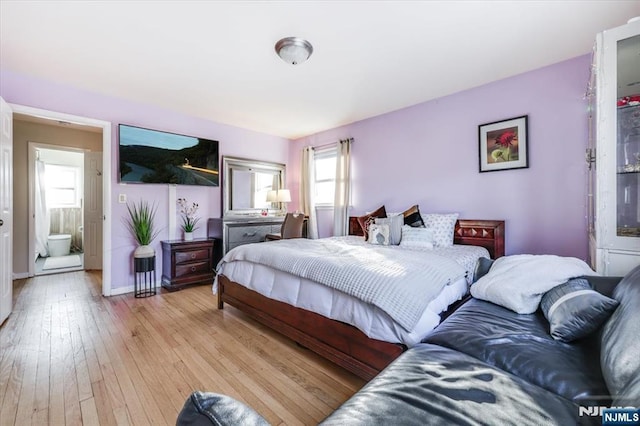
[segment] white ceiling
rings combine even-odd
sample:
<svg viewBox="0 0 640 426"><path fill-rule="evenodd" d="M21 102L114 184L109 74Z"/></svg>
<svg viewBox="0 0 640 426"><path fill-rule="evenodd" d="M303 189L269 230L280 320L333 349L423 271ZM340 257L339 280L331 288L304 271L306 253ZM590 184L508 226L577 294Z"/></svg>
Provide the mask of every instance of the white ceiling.
<svg viewBox="0 0 640 426"><path fill-rule="evenodd" d="M626 23L628 19L640 15L640 1L232 1L26 1L0 0L0 67L114 96L168 108L182 113L292 139L395 110L582 55L591 52L596 33ZM312 42L315 51L308 62L295 66L284 63L274 53L275 42L285 36L299 36Z"/></svg>

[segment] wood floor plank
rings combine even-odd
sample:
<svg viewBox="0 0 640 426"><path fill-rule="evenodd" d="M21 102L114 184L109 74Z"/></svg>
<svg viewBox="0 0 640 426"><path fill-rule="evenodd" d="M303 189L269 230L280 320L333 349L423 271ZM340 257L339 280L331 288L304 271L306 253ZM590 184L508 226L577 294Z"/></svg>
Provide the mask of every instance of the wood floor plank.
<svg viewBox="0 0 640 426"><path fill-rule="evenodd" d="M44 306L42 322L40 332L40 345L38 353L37 370L36 384L35 405L35 410L46 412L48 418L49 395L50 383L50 365L51 359L50 355L51 349L51 306Z"/></svg>
<svg viewBox="0 0 640 426"><path fill-rule="evenodd" d="M17 410L19 402L21 386L24 374L24 358L26 355L27 351L23 350L18 350L14 352L15 359L8 379L8 384L3 402L3 403L0 407L0 426L11 425L16 421Z"/></svg>
<svg viewBox="0 0 640 426"><path fill-rule="evenodd" d="M92 389L97 413L101 425L112 426L117 425L113 407L112 407L105 382L101 380L102 381L92 382Z"/></svg>
<svg viewBox="0 0 640 426"><path fill-rule="evenodd" d="M97 410L94 397L92 397L82 401L81 403L82 423L85 425L100 425L100 421Z"/></svg>
<svg viewBox="0 0 640 426"><path fill-rule="evenodd" d="M100 295L102 282L99 271L89 272L82 271L14 281L14 311L0 329L0 425L46 424L55 425L173 425L187 397L195 390L210 391L229 395L251 406L273 424L316 424L363 385L363 381L247 317L231 306L219 311L210 286L191 287L174 293L162 290L154 297L138 299L129 294L105 298Z"/></svg>

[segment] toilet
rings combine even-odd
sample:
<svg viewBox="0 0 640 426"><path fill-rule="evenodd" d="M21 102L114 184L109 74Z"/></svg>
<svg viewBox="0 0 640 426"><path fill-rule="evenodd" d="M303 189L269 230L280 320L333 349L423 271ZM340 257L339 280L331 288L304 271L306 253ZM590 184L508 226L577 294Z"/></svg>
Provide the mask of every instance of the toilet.
<svg viewBox="0 0 640 426"><path fill-rule="evenodd" d="M49 256L52 257L65 256L70 254L71 236L70 234L59 234L55 235L48 235L48 244Z"/></svg>

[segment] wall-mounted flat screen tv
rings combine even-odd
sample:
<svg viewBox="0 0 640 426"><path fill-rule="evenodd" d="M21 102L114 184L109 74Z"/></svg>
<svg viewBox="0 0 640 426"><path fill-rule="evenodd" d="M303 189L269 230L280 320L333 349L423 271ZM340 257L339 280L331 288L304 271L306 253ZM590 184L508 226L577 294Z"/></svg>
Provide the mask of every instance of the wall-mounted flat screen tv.
<svg viewBox="0 0 640 426"><path fill-rule="evenodd" d="M219 166L218 141L147 129L128 125L119 124L119 169L120 183L144 183L219 186Z"/></svg>

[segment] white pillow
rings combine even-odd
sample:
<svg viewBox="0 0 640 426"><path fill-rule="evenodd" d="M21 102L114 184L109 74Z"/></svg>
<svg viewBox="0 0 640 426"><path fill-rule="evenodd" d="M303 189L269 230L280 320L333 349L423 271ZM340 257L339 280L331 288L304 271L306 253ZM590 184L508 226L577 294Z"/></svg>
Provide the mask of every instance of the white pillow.
<svg viewBox="0 0 640 426"><path fill-rule="evenodd" d="M382 224L372 223L369 228L368 242L372 244L379 245L390 245L390 226L387 224Z"/></svg>
<svg viewBox="0 0 640 426"><path fill-rule="evenodd" d="M433 233L430 229L419 227L412 227L408 225L402 225L402 238L400 242L400 247L415 249L426 249L430 250L434 248L434 237Z"/></svg>
<svg viewBox="0 0 640 426"><path fill-rule="evenodd" d="M458 213L451 213L449 214L423 214L421 215L427 229L429 229L433 232L434 238L434 247L449 247L453 245L455 225L459 215Z"/></svg>
<svg viewBox="0 0 640 426"><path fill-rule="evenodd" d="M404 219L402 215L397 216L393 216L385 218L375 218L375 224L388 224L390 229L389 242L390 245L399 245L401 241L402 235L402 228L404 224Z"/></svg>

